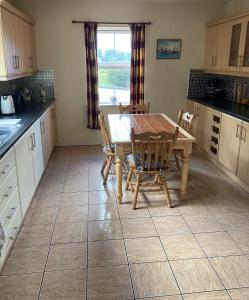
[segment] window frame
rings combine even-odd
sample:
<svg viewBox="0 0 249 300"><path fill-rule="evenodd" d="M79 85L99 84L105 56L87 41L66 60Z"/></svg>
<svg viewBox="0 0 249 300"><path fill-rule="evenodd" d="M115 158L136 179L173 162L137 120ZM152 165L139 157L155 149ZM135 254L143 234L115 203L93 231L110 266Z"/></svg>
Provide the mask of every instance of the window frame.
<svg viewBox="0 0 249 300"><path fill-rule="evenodd" d="M111 33L115 35L116 34L130 34L130 46L131 44L131 31L129 27L127 26L118 26L120 27L114 26L100 26L98 29L98 33ZM110 63L104 63L98 62L98 70L101 69L108 70L121 70L119 69L126 70L131 70L131 63L129 60L129 63L120 63L116 62ZM110 106L119 105L119 103L124 104L128 104L130 103L130 99L127 101L118 101L112 102L114 101L103 102L105 101L99 102L100 107L101 106ZM113 88L114 94L115 97L116 91L119 89ZM115 49L115 37L114 39L114 51ZM130 93L130 86L128 90Z"/></svg>

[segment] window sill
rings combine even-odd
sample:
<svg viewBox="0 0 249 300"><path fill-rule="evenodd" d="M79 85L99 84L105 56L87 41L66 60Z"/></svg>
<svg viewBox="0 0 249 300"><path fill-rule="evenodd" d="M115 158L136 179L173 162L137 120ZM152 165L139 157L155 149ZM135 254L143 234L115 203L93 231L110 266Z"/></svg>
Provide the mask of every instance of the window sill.
<svg viewBox="0 0 249 300"><path fill-rule="evenodd" d="M99 105L100 107L111 106L115 106L113 107L118 106L121 104L124 105L128 105L131 103L127 102L122 102L114 103L110 103L106 102L108 103L100 103Z"/></svg>

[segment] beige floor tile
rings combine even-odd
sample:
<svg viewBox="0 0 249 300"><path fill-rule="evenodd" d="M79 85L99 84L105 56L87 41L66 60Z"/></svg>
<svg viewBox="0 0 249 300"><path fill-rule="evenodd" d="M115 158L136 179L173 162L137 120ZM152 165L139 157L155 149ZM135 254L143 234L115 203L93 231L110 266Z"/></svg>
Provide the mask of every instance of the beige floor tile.
<svg viewBox="0 0 249 300"><path fill-rule="evenodd" d="M243 253L241 251L227 233L223 232L216 232L214 233L205 233L197 234L195 235L202 248L208 257L221 256L235 255L239 255Z"/></svg>
<svg viewBox="0 0 249 300"><path fill-rule="evenodd" d="M142 298L138 298L141 300L183 300L182 296L180 295L175 295L171 296L158 297Z"/></svg>
<svg viewBox="0 0 249 300"><path fill-rule="evenodd" d="M227 292L225 291L215 291L213 292L198 293L190 294L185 294L184 296L184 300L231 300Z"/></svg>
<svg viewBox="0 0 249 300"><path fill-rule="evenodd" d="M53 232L53 229L54 225L52 224L48 224L46 225L38 225L26 226L24 225L21 229L20 233L19 233L15 243L14 245L15 247L20 246L32 246L45 245L49 245L51 241Z"/></svg>
<svg viewBox="0 0 249 300"><path fill-rule="evenodd" d="M187 234L189 235L183 235L165 236L161 236L161 240L166 253L169 260L176 260L183 259L200 258L205 257L205 255L195 238L192 234Z"/></svg>
<svg viewBox="0 0 249 300"><path fill-rule="evenodd" d="M56 244L51 246L49 253L46 269L46 271L53 271L71 269L85 268L87 265L87 244L85 243L70 243L66 244Z"/></svg>
<svg viewBox="0 0 249 300"><path fill-rule="evenodd" d="M209 216L186 216L184 217L188 225L193 233L211 232L224 231L220 224L218 224L214 218Z"/></svg>
<svg viewBox="0 0 249 300"><path fill-rule="evenodd" d="M116 196L114 192L104 191L92 191L90 192L89 193L89 204L94 204L111 203L116 203Z"/></svg>
<svg viewBox="0 0 249 300"><path fill-rule="evenodd" d="M163 205L153 206L149 206L148 208L151 216L157 217L158 216L175 216L180 215L180 213L177 207L170 208L164 203L161 204Z"/></svg>
<svg viewBox="0 0 249 300"><path fill-rule="evenodd" d="M238 246L245 254L249 254L249 230L247 231L231 231L227 233L232 237L232 238Z"/></svg>
<svg viewBox="0 0 249 300"><path fill-rule="evenodd" d="M224 229L228 231L239 230L249 230L249 213L247 212L240 212L236 213L226 213L218 215L215 216L218 222L222 225Z"/></svg>
<svg viewBox="0 0 249 300"><path fill-rule="evenodd" d="M122 219L121 221L123 232L124 237L127 238L146 237L157 236L157 232L156 231L153 223L151 219L149 218L138 218L136 219Z"/></svg>
<svg viewBox="0 0 249 300"><path fill-rule="evenodd" d="M86 269L80 269L78 270L68 270L64 271L46 272L45 273L41 290L41 294L40 298L41 300L50 299L63 299L78 300L82 300L86 299Z"/></svg>
<svg viewBox="0 0 249 300"><path fill-rule="evenodd" d="M224 287L207 259L205 257L200 259L193 259L185 260L171 261L171 265L177 281L180 287L182 293L189 293L209 291L220 290L224 289Z"/></svg>
<svg viewBox="0 0 249 300"><path fill-rule="evenodd" d="M128 202L118 205L118 206L120 217L121 218L137 218L141 217L143 218L150 217L150 215L147 206L144 202L139 202L137 206L136 210L132 209L132 202Z"/></svg>
<svg viewBox="0 0 249 300"><path fill-rule="evenodd" d="M56 183L46 182L47 183L40 184L38 188L36 193L37 197L47 197L45 196L56 194L61 192L63 186L63 182Z"/></svg>
<svg viewBox="0 0 249 300"><path fill-rule="evenodd" d="M96 268L89 268L88 272L87 289L87 299L90 300L117 300L115 299L122 300L133 299L133 293L132 288L128 266L123 265L121 266L104 267Z"/></svg>
<svg viewBox="0 0 249 300"><path fill-rule="evenodd" d="M105 185L103 185L103 180L102 176L97 178L95 173L94 177L89 176L89 191L113 191L114 193L114 187L111 176L109 175L108 179ZM91 165L90 166L91 168Z"/></svg>
<svg viewBox="0 0 249 300"><path fill-rule="evenodd" d="M25 225L30 225L49 224L53 224L55 221L57 210L59 208L55 207L47 208L48 207L43 207L41 208L29 209L24 222Z"/></svg>
<svg viewBox="0 0 249 300"><path fill-rule="evenodd" d="M91 241L103 240L114 239L122 239L123 237L120 221L121 220L103 220L101 221L94 221L88 222L88 240Z"/></svg>
<svg viewBox="0 0 249 300"><path fill-rule="evenodd" d="M249 288L240 288L242 289L237 289L229 290L228 292L230 295L232 299L233 300L248 300L249 298Z"/></svg>
<svg viewBox="0 0 249 300"><path fill-rule="evenodd" d="M154 262L152 263L134 264L130 265L132 280L136 298L150 297L180 294L180 292L178 288L172 272L168 262Z"/></svg>
<svg viewBox="0 0 249 300"><path fill-rule="evenodd" d="M41 273L36 273L32 274L13 275L7 276L0 276L0 299L5 300L31 300L38 299L38 296L42 279L43 274Z"/></svg>
<svg viewBox="0 0 249 300"><path fill-rule="evenodd" d="M204 199L200 198L196 200L191 200L184 202L181 203L178 208L180 212L183 216L211 216L211 213L208 208Z"/></svg>
<svg viewBox="0 0 249 300"><path fill-rule="evenodd" d="M77 192L73 193L62 193L61 195L61 199L59 205L60 206L70 206L87 205L88 203L88 192Z"/></svg>
<svg viewBox="0 0 249 300"><path fill-rule="evenodd" d="M227 289L239 288L244 287L249 287L249 263L248 259L244 256L229 256L227 257L221 257L211 258L210 260L213 266L223 283Z"/></svg>
<svg viewBox="0 0 249 300"><path fill-rule="evenodd" d="M52 244L61 243L62 243L82 242L87 240L87 223L85 222L75 222L73 223L65 223L55 224L55 226L52 240Z"/></svg>
<svg viewBox="0 0 249 300"><path fill-rule="evenodd" d="M59 205L60 198L61 194L59 193L55 194L49 194L43 197L44 196L38 197L34 197L34 200L32 201L31 208L49 207L55 207Z"/></svg>
<svg viewBox="0 0 249 300"><path fill-rule="evenodd" d="M91 205L89 205L89 213L88 220L91 221L101 220L112 219L119 219L118 209L116 204L105 203L107 204Z"/></svg>
<svg viewBox="0 0 249 300"><path fill-rule="evenodd" d="M190 231L184 220L181 216L169 216L165 217L153 217L153 220L156 228L159 235L169 235L182 234L186 234L190 233Z"/></svg>
<svg viewBox="0 0 249 300"><path fill-rule="evenodd" d="M88 205L83 205L85 206L75 206L63 207L59 207L57 216L56 223L76 222L82 222L87 221L88 215Z"/></svg>
<svg viewBox="0 0 249 300"><path fill-rule="evenodd" d="M71 192L77 192L88 191L88 178L87 176L83 176L73 175L71 176L66 176L64 184L62 191L70 193Z"/></svg>
<svg viewBox="0 0 249 300"><path fill-rule="evenodd" d="M66 174L66 169L65 172L56 172L56 169L55 172L47 172L47 169L44 173L43 177L41 181L41 184L52 183L59 183L64 182L64 181Z"/></svg>
<svg viewBox="0 0 249 300"><path fill-rule="evenodd" d="M10 256L9 256L4 268L2 274L6 275L9 274L19 274L26 273L43 272L45 268L46 261L47 259L49 246L45 246L41 246L21 247L17 247L12 249Z"/></svg>
<svg viewBox="0 0 249 300"><path fill-rule="evenodd" d="M125 250L124 241L122 240L108 240L104 241L88 242L88 266L91 267L97 267L112 266L116 265L127 264L127 259Z"/></svg>
<svg viewBox="0 0 249 300"><path fill-rule="evenodd" d="M75 160L73 161L69 161L67 172L67 175L73 176L78 175L82 175L80 174L84 173L88 172L89 168L89 164L88 160L82 161L80 156L80 160L75 158Z"/></svg>
<svg viewBox="0 0 249 300"><path fill-rule="evenodd" d="M147 238L144 238L126 239L125 242L127 254L129 262L130 263L152 262L157 261L165 261L166 257L162 246L160 241L158 237L151 237Z"/></svg>

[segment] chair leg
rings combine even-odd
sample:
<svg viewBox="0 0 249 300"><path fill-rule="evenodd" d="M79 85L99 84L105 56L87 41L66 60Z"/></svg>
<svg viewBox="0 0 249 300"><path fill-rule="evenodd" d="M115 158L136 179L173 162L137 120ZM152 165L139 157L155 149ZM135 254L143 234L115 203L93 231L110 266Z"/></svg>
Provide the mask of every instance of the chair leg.
<svg viewBox="0 0 249 300"><path fill-rule="evenodd" d="M172 206L171 199L168 187L166 181L162 178L160 177L162 184L163 189L165 193L167 203L169 208L173 207Z"/></svg>
<svg viewBox="0 0 249 300"><path fill-rule="evenodd" d="M106 171L104 175L103 185L105 185L107 181L111 165L113 159L114 158L110 156L110 157L107 158L107 162Z"/></svg>
<svg viewBox="0 0 249 300"><path fill-rule="evenodd" d="M137 177L136 184L134 197L133 204L132 208L135 210L136 208L137 201L139 189L139 187L141 176L140 174L137 174Z"/></svg>
<svg viewBox="0 0 249 300"><path fill-rule="evenodd" d="M129 188L131 178L132 174L132 169L130 169L127 177L126 188L127 191Z"/></svg>
<svg viewBox="0 0 249 300"><path fill-rule="evenodd" d="M179 159L177 155L178 154L175 154L175 158L176 166L177 170L180 170L180 166Z"/></svg>
<svg viewBox="0 0 249 300"><path fill-rule="evenodd" d="M101 173L103 176L105 168L107 164L107 160L105 157L105 161L104 159L103 164L101 169Z"/></svg>

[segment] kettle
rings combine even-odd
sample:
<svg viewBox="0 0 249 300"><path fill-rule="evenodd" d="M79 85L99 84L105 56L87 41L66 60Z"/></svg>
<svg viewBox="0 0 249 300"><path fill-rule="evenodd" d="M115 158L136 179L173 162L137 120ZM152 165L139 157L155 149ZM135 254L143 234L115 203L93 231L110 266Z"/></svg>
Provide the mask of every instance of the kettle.
<svg viewBox="0 0 249 300"><path fill-rule="evenodd" d="M1 96L1 110L2 114L14 114L15 112L14 102L13 99L12 95L7 95L9 96Z"/></svg>

